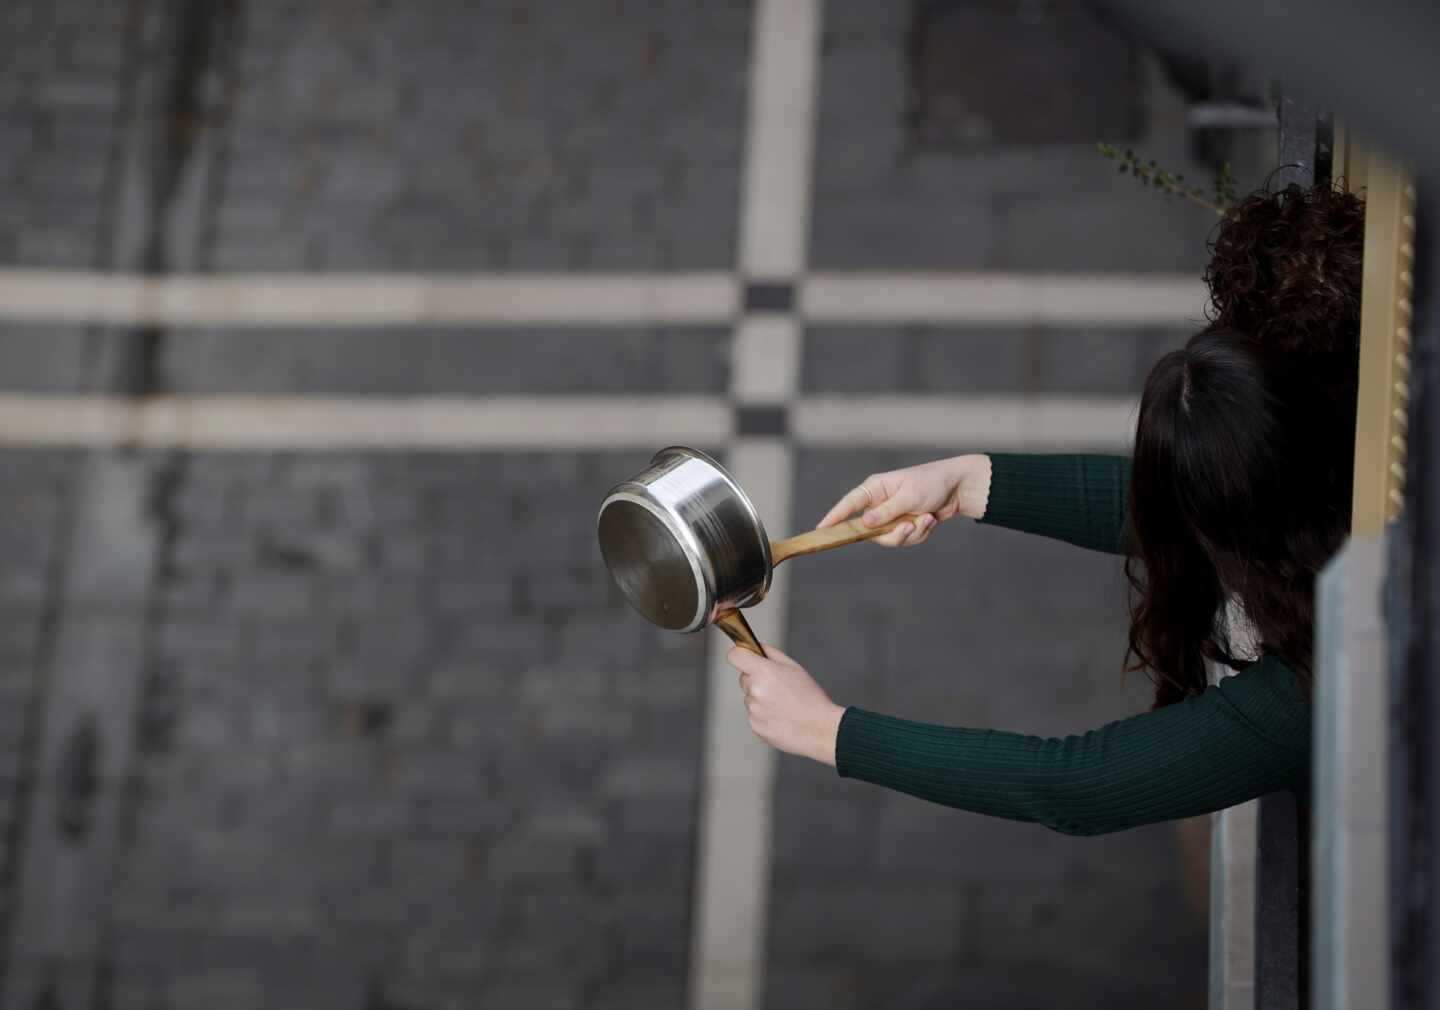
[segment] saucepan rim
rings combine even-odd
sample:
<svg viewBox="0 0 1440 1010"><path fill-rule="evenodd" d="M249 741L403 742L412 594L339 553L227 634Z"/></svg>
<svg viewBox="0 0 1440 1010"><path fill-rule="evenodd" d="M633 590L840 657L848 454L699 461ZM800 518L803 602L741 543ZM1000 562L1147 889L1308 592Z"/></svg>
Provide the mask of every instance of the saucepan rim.
<svg viewBox="0 0 1440 1010"><path fill-rule="evenodd" d="M673 454L696 460L711 468L729 492L740 504L763 557L763 573L755 573L759 577L739 586L720 587L714 560L689 522L674 503L657 500L650 484L631 477L614 486L602 502L596 520L598 529L600 518L611 503L621 501L642 507L659 521L680 546L696 580L697 608L689 623L678 631L691 632L700 630L726 610L756 604L765 597L771 585L773 574L773 559L768 533L752 500L731 474L709 454L689 446L670 445L655 452L646 469L651 469ZM732 592L758 580L758 586L737 599L726 601L722 609L722 591ZM655 623L648 615L641 611L643 616Z"/></svg>
<svg viewBox="0 0 1440 1010"><path fill-rule="evenodd" d="M656 518L680 544L695 581L697 596L697 610L685 627L676 630L683 632L699 630L706 622L705 616L710 610L716 595L713 564L706 551L702 550L692 530L669 508L644 495L625 489L629 487L645 487L632 481L626 481L607 495L600 508L600 516L613 502L625 502L642 508Z"/></svg>

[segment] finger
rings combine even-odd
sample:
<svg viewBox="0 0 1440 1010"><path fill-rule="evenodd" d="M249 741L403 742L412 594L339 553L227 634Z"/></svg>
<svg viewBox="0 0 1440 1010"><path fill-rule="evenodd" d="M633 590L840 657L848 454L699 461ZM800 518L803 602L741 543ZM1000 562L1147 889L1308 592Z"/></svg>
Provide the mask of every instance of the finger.
<svg viewBox="0 0 1440 1010"><path fill-rule="evenodd" d="M895 548L905 546L905 527L901 526L891 530L880 536L873 538L872 542L888 548Z"/></svg>
<svg viewBox="0 0 1440 1010"><path fill-rule="evenodd" d="M920 516L913 526L912 531L904 537L903 546L916 546L924 542L936 525L934 518L927 513Z"/></svg>
<svg viewBox="0 0 1440 1010"><path fill-rule="evenodd" d="M816 525L817 529L832 526L846 519L865 504L863 493L858 504L851 505L856 492L852 491L834 505L822 518Z"/></svg>
<svg viewBox="0 0 1440 1010"><path fill-rule="evenodd" d="M887 546L896 547L905 546L907 538L915 529L915 524L907 520L875 540L883 543Z"/></svg>
<svg viewBox="0 0 1440 1010"><path fill-rule="evenodd" d="M871 475L840 499L820 521L816 528L822 528L833 525L847 518L856 512L882 501L884 494L884 486L877 475Z"/></svg>
<svg viewBox="0 0 1440 1010"><path fill-rule="evenodd" d="M749 673L741 673L739 679L739 685L743 693L748 695L751 691L753 680Z"/></svg>
<svg viewBox="0 0 1440 1010"><path fill-rule="evenodd" d="M917 522L904 524L909 527L902 540L902 546L913 546L916 542L917 537L923 536L924 526L920 521L915 521Z"/></svg>
<svg viewBox="0 0 1440 1010"><path fill-rule="evenodd" d="M778 651L767 643L763 646L768 654L764 657L759 656L745 648L733 647L726 657L732 667L751 678L751 690L753 694L755 682L764 680L768 676L773 676L776 667L783 664L778 659ZM796 666L795 661L786 657L783 661L784 665Z"/></svg>
<svg viewBox="0 0 1440 1010"><path fill-rule="evenodd" d="M764 646L768 656L774 662L792 667L800 667L800 663L784 652L770 643L765 643Z"/></svg>
<svg viewBox="0 0 1440 1010"><path fill-rule="evenodd" d="M726 655L726 661L733 668L743 673L755 673L761 671L768 660L752 652L747 648L733 646Z"/></svg>
<svg viewBox="0 0 1440 1010"><path fill-rule="evenodd" d="M868 527L880 526L895 519L911 510L912 495L902 488L894 495L883 499L877 496L874 507L867 510L862 518L862 522Z"/></svg>

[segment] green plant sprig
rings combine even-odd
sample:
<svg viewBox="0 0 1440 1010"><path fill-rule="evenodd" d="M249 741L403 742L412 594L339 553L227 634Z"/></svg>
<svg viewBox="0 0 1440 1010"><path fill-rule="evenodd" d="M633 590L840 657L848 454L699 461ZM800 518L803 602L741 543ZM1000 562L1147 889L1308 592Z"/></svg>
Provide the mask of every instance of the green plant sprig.
<svg viewBox="0 0 1440 1010"><path fill-rule="evenodd" d="M1117 163L1120 174L1131 174L1144 185L1151 186L1169 195L1178 196L1205 207L1222 217L1236 194L1235 181L1228 162L1223 165L1215 180L1213 200L1204 188L1186 184L1184 175L1170 172L1158 166L1155 160L1142 161L1132 149L1123 149L1101 142L1096 147L1102 156Z"/></svg>

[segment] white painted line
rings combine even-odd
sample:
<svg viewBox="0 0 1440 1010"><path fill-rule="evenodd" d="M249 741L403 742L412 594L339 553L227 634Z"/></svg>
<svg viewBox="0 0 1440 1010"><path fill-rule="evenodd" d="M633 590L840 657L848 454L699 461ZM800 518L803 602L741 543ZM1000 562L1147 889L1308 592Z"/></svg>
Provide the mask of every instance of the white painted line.
<svg viewBox="0 0 1440 1010"><path fill-rule="evenodd" d="M258 274L145 276L84 271L5 269L0 270L0 320L148 325L322 326L376 327L478 324L582 324L600 327L630 324L730 324L739 310L739 285L731 273L645 274ZM971 271L940 272L842 272L814 274L800 284L800 315L821 323L914 322L1076 326L1113 325L1199 326L1206 294L1198 278L1160 274L1062 274ZM775 275L783 266L803 270L803 252L782 251L807 233L803 216L775 211L755 221L756 261L744 267L752 275Z"/></svg>
<svg viewBox="0 0 1440 1010"><path fill-rule="evenodd" d="M730 323L738 307L737 283L731 273L575 274L273 274L151 277L94 272L0 269L0 318L15 320L97 322L122 324L259 326L266 325L378 327L400 325L579 323L600 326L633 323Z"/></svg>
<svg viewBox="0 0 1440 1010"><path fill-rule="evenodd" d="M0 446L114 446L134 444L194 449L260 447L274 448L479 449L654 447L664 442L691 442L718 447L735 434L729 402L719 397L677 396L370 397L185 395L132 399L112 395L0 394ZM1133 433L1136 402L1124 397L977 396L956 397L883 396L811 396L794 402L791 418L795 443L818 448L872 447L1127 450Z"/></svg>
<svg viewBox="0 0 1440 1010"><path fill-rule="evenodd" d="M775 752L752 737L739 696L736 675L724 661L729 644L726 638L712 644L706 709L700 821L688 998L691 1010L753 1010L763 1003L766 950ZM802 276L807 261L816 93L818 88L821 0L762 0L754 6L748 119L739 232L739 271L744 278L792 282ZM787 402L798 388L802 326L794 312L775 317L738 319L732 342L731 395L738 403ZM793 478L793 452L781 439L752 439L734 445L728 455L729 468L770 523L789 524ZM763 642L783 642L785 597L782 575L760 607L751 609L753 628Z"/></svg>
<svg viewBox="0 0 1440 1010"><path fill-rule="evenodd" d="M745 277L791 280L798 276L807 260L812 155L815 129L814 114L819 72L820 0L766 0L755 6L749 105L739 241L739 268Z"/></svg>
<svg viewBox="0 0 1440 1010"><path fill-rule="evenodd" d="M748 315L741 320L735 332L732 356L732 395L741 403L782 403L791 400L799 389L801 325L797 317L789 314L767 314Z"/></svg>
<svg viewBox="0 0 1440 1010"><path fill-rule="evenodd" d="M801 312L808 321L835 323L883 322L992 323L1011 325L1130 325L1201 326L1207 291L1198 277L1165 274L965 272L843 272L811 274L804 282L800 294Z"/></svg>
<svg viewBox="0 0 1440 1010"><path fill-rule="evenodd" d="M649 446L668 439L717 446L734 433L731 413L724 399L698 396L359 397L287 396L165 396L142 399L95 395L15 394L0 394L0 444L15 446L98 446L133 444L202 448L257 446L280 448L485 448ZM1129 398L832 396L816 396L796 401L792 416L795 440L805 446L834 447L985 445L994 448L1128 448L1137 404Z"/></svg>
<svg viewBox="0 0 1440 1010"><path fill-rule="evenodd" d="M1138 401L1125 397L1070 397L978 395L959 397L927 396L811 396L796 402L791 417L795 442L811 447L905 447L979 451L987 449L1024 451L1090 449L1127 452L1133 439Z"/></svg>
<svg viewBox="0 0 1440 1010"><path fill-rule="evenodd" d="M723 398L689 396L592 396L461 398L442 397L168 396L139 399L105 396L0 394L0 445L34 447L150 446L201 450L246 449L517 449L653 448L665 442L686 442L704 446L720 446L733 434L733 411Z"/></svg>
<svg viewBox="0 0 1440 1010"><path fill-rule="evenodd" d="M726 636L712 631L707 688L695 912L691 978L692 1006L706 1010L748 1010L762 1001L771 852L771 812L777 753L752 735L735 672L724 660L731 644ZM727 454L727 465L768 524L787 528L791 512L792 452L779 440L740 440ZM786 588L782 569L765 600L745 613L760 641L784 648Z"/></svg>

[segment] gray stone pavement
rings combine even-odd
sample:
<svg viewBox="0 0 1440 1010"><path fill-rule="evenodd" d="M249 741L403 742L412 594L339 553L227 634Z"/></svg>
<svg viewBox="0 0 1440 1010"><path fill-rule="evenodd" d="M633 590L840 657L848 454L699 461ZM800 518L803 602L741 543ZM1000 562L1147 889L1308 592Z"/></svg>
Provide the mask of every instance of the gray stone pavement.
<svg viewBox="0 0 1440 1010"><path fill-rule="evenodd" d="M812 325L806 330L800 384L805 392L844 394L911 392L919 394L1020 393L1138 396L1149 371L1162 354L1182 345L1192 331L1014 329L904 325Z"/></svg>
<svg viewBox="0 0 1440 1010"><path fill-rule="evenodd" d="M159 354L158 367L164 389L181 393L467 394L654 392L718 393L727 388L731 366L728 330L711 326L602 326L534 329L489 327L350 329L248 329L225 327L197 327L171 331ZM16 392L97 391L100 380L94 365L103 351L119 348L122 336L84 325L0 321L0 390Z"/></svg>
<svg viewBox="0 0 1440 1010"><path fill-rule="evenodd" d="M421 394L601 393L619 391L723 392L730 370L728 331L711 327L678 329L628 326L531 329L482 328L268 331L255 333L217 328L178 333L168 342L163 365L168 387L187 392L295 392Z"/></svg>
<svg viewBox="0 0 1440 1010"><path fill-rule="evenodd" d="M75 464L74 454L43 452L0 452L0 504L7 519L0 531L0 545L5 561L0 570L0 924L0 938L13 931L19 848L29 796L34 791L32 752L36 725L33 718L46 662L48 624L53 617L50 604L54 588L53 573L66 518Z"/></svg>
<svg viewBox="0 0 1440 1010"><path fill-rule="evenodd" d="M112 178L127 54L126 6L100 0L14 0L0 10L0 196L0 261L38 266L87 267L102 263L109 195L106 185Z"/></svg>
<svg viewBox="0 0 1440 1010"><path fill-rule="evenodd" d="M241 84L226 134L227 160L216 219L212 264L216 269L607 269L728 267L733 259L750 4L734 0L705 4L643 0L611 4L449 3L397 6L377 1L347 5L344 19L330 8L285 0L246 2L238 62Z"/></svg>
<svg viewBox="0 0 1440 1010"><path fill-rule="evenodd" d="M1022 143L984 127L972 144L936 148L912 129L920 99L908 60L918 38L911 31L916 4L873 5L861 0L828 0L817 144L811 263L818 268L948 268L1188 270L1201 265L1204 239L1216 221L1213 213L1189 203L1166 199L1118 173L1094 151L1097 140L1127 146L1206 187L1214 173L1192 159L1187 142L1183 100L1140 52L1097 22L1082 3L1002 0L967 5L959 16L969 19L948 61L974 65L987 47L989 76L966 81L972 116L985 127L985 116L1021 115L1030 95L1038 92L1063 105L1063 130ZM1256 187L1264 180L1259 146L1243 142L1234 169L1241 186ZM1115 86L1117 73L1136 80L1141 92Z"/></svg>
<svg viewBox="0 0 1440 1010"><path fill-rule="evenodd" d="M6 322L0 324L0 374L3 378L3 388L10 391L39 392L73 391L82 388L85 382L85 364L92 342L86 326Z"/></svg>
<svg viewBox="0 0 1440 1010"><path fill-rule="evenodd" d="M638 468L647 453L205 454L181 460L163 508L168 529L138 752L124 840L115 853L116 891L99 904L109 938L103 971L114 1010L287 1006L422 1010L462 1007L678 1007L687 963L705 639L655 634L614 597L593 546L593 507L608 484ZM204 208L198 263L209 270L729 269L734 256L750 4L735 2L318 4L255 0L240 5L234 100L220 120L216 195ZM975 1004L1190 1007L1203 986L1204 930L1181 912L1173 834L1165 827L1079 840L927 806L784 759L776 792L766 1007L909 1007ZM953 527L922 551L894 555L861 547L795 565L788 642L839 699L903 715L1045 733L1077 731L1144 707L1145 684L1121 682L1124 588L1113 560L998 530ZM810 258L818 268L1200 269L1210 217L1119 178L1085 141L922 149L908 133L908 6L828 0ZM360 332L194 329L163 335L161 388L190 392L554 394L581 391L719 391L729 382L724 332L571 327ZM102 265L127 41L120 5L27 0L0 11L0 263L38 268ZM804 392L1133 394L1150 363L1185 332L812 325L805 336ZM16 803L26 795L28 709L43 681L50 552L70 500L68 454L0 452L7 561L0 575L0 799L7 886L13 883ZM0 389L44 392L82 388L100 337L83 326L0 324ZM801 452L794 525L807 525L856 478L925 453ZM1135 146L1175 167L1188 165L1177 96L1146 73Z"/></svg>
<svg viewBox="0 0 1440 1010"><path fill-rule="evenodd" d="M153 682L145 709L129 842L117 856L120 882L110 909L115 1007L284 1005L314 1007L622 1006L678 1004L684 979L705 642L661 633L631 615L608 583L591 535L592 509L606 482L640 462L629 454L367 456L191 456L174 496Z"/></svg>

